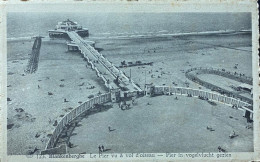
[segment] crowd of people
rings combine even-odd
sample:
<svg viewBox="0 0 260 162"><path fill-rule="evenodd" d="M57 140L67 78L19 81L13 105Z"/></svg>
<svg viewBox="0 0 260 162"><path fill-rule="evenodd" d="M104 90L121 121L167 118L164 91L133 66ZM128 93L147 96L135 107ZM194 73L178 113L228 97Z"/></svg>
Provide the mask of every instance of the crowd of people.
<svg viewBox="0 0 260 162"><path fill-rule="evenodd" d="M133 106L137 104L137 102L133 97L131 100L131 103L127 103L127 101L125 100L119 102L118 105L121 110L125 110L129 109L131 105Z"/></svg>
<svg viewBox="0 0 260 162"><path fill-rule="evenodd" d="M99 152L100 153L101 153L105 151L105 150L103 145L99 146L101 145L98 146Z"/></svg>

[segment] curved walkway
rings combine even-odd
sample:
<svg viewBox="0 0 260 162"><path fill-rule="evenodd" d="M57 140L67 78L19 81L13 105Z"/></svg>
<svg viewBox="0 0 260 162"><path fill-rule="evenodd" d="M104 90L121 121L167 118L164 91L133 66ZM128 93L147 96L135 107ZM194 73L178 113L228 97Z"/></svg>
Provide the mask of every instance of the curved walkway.
<svg viewBox="0 0 260 162"><path fill-rule="evenodd" d="M100 104L105 103L111 101L111 93L106 93L91 99L84 103L78 107L75 108L63 117L58 123L53 132L51 137L48 142L46 146L45 151L49 149L51 149L55 147L58 137L59 139L60 134L65 126L67 126L75 119L80 115L86 111L90 109L96 104Z"/></svg>
<svg viewBox="0 0 260 162"><path fill-rule="evenodd" d="M182 87L175 87L159 86L155 86L153 92L156 95L166 94L171 95L173 94L178 95L187 95L191 97L198 97L202 98L206 100L210 100L218 102L229 105L230 106L235 106L251 112L253 114L252 105L243 101L230 97L216 93L204 91L202 90L188 88Z"/></svg>
<svg viewBox="0 0 260 162"><path fill-rule="evenodd" d="M247 123L246 119L242 117L244 112L231 108L227 105L219 103L212 105L205 100L201 100L195 97L188 97L185 95L178 95L178 100L175 100L175 95L169 96L162 95L154 97L144 97L136 99L137 104L126 110L121 110L115 102L113 107L105 112L95 114L83 119L75 129L72 134L70 141L73 147L68 147L68 153L73 154L90 154L88 153L98 154L98 146L102 145L107 149L104 154L127 152L142 152L146 153L157 152L196 152L194 151L204 152L208 151L213 152L218 152L217 146L220 146L230 152L247 152L253 150L253 133L252 129L246 129ZM240 136L230 140L229 135L233 130ZM207 126L212 127L215 131L206 130ZM115 131L109 131L108 126L109 126ZM240 144L234 146L234 142Z"/></svg>
<svg viewBox="0 0 260 162"><path fill-rule="evenodd" d="M220 70L221 69L205 68L200 67L198 68L194 68L190 69L185 72L185 76L192 81L197 83L205 87L218 92L221 94L226 95L229 97L235 98L248 103L251 104L253 104L253 100L244 96L237 94L207 82L202 80L197 77L197 75L202 74L212 74L217 75L231 79L242 83L246 83L252 85L253 79L250 77L245 76L244 74L238 73L234 72L236 73L229 72L224 69Z"/></svg>
<svg viewBox="0 0 260 162"><path fill-rule="evenodd" d="M223 70L214 69L200 68L194 68L188 70L185 74L187 78L204 86L211 89L214 89L221 93L221 94L195 89L180 87L155 86L150 87L153 94L158 95L164 94L173 95L171 94L180 95L186 95L189 97L197 97L205 100L209 100L214 101L232 106L246 110L253 114L252 100L247 98L243 96L238 95L216 86L201 80L195 75L190 72L196 71L196 74L214 74L233 79L240 82L244 82L252 85L252 78L246 77L240 74L227 72ZM90 109L96 104L102 104L111 101L111 93L107 93L102 95L101 95L91 99L86 102L78 107L74 109L63 117L58 123L52 134L51 138L49 140L44 152L46 153L50 149L55 149L56 144L59 137L61 133L65 126L67 126L74 120L83 113Z"/></svg>

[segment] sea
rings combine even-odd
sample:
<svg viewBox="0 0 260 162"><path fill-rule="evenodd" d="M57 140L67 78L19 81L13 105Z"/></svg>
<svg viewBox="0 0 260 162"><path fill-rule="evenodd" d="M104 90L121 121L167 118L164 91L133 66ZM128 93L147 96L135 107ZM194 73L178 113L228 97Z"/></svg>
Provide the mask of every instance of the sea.
<svg viewBox="0 0 260 162"><path fill-rule="evenodd" d="M230 31L251 30L251 13L107 13L97 12L83 13L75 12L77 13L67 12L64 13L60 12L51 13L45 12L8 12L7 17L7 40L24 39L39 35L44 36L48 36L48 30L54 29L58 22L69 19L76 22L84 27L89 29L90 37L111 37L134 36L144 36L154 34L159 35L176 34L189 33L223 31Z"/></svg>

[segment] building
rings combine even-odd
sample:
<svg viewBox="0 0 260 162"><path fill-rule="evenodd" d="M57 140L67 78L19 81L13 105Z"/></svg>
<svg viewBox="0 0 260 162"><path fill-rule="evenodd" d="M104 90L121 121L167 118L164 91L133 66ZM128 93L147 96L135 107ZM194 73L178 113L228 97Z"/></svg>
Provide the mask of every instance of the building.
<svg viewBox="0 0 260 162"><path fill-rule="evenodd" d="M74 22L68 19L67 20L60 22L57 24L54 30L50 30L48 31L49 33L49 37L52 38L68 38L67 32L70 31L74 31L80 35L81 37L85 37L89 36L89 32L87 28L82 28L82 26L78 25L77 22Z"/></svg>

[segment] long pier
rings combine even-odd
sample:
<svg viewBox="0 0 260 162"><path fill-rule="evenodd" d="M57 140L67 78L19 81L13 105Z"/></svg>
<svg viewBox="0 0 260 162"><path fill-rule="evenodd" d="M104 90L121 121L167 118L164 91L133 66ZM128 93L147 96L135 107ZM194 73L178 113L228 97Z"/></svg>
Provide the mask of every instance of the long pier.
<svg viewBox="0 0 260 162"><path fill-rule="evenodd" d="M116 67L112 63L96 50L91 46L74 31L67 31L67 33L73 44L75 44L84 56L88 61L91 64L92 68L96 70L98 76L101 77L104 81L106 86L110 89L117 89L119 88L125 91L133 92L136 91L142 91L142 90L134 81L129 78L120 70Z"/></svg>

